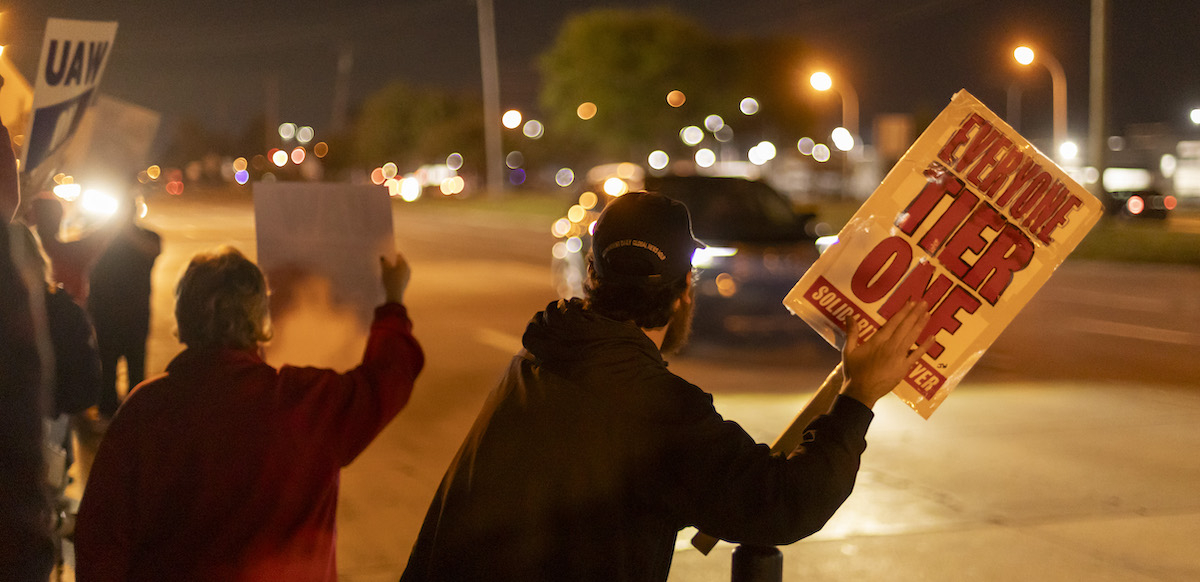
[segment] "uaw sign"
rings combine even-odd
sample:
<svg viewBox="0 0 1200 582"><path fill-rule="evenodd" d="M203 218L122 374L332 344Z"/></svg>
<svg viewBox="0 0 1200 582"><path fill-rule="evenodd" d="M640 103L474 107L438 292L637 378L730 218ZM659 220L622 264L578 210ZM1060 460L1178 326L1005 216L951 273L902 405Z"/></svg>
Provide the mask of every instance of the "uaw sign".
<svg viewBox="0 0 1200 582"><path fill-rule="evenodd" d="M933 316L918 341L935 336L933 347L909 372L894 392L927 419L1103 214L1101 203L964 89L922 134L838 235L836 240L784 299L785 306L812 326L831 344L841 347L848 332L865 342L909 300L925 300Z"/></svg>
<svg viewBox="0 0 1200 582"><path fill-rule="evenodd" d="M33 112L22 158L24 171L32 172L58 153L76 132L85 114L94 102L96 91L110 55L117 28L117 22L97 22L56 19L48 20L34 85Z"/></svg>

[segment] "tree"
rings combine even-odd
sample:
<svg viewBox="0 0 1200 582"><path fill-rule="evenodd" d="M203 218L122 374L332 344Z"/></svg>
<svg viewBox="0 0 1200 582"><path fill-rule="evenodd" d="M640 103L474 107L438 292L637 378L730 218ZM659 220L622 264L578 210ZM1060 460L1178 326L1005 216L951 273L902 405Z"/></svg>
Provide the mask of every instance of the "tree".
<svg viewBox="0 0 1200 582"><path fill-rule="evenodd" d="M638 10L601 9L576 15L565 23L554 45L541 57L542 87L540 102L548 120L547 137L560 152L593 154L591 161L639 161L653 149L663 149L674 159L690 156L690 149L679 140L679 131L687 125L702 125L707 115L719 114L732 128L737 148L748 147L762 139L796 139L811 126L810 106L804 98L810 90L800 74L805 47L797 40L748 38L724 39L713 36L692 21L664 9ZM754 96L761 105L760 112L748 118L738 109L742 98ZM593 120L580 120L576 110L582 102L594 102L597 112ZM671 107L666 100L669 91L681 90L687 99L681 107Z"/></svg>
<svg viewBox="0 0 1200 582"><path fill-rule="evenodd" d="M377 165L391 160L402 168L414 168L421 165L443 161L450 153L459 152L469 166L478 167L483 166L482 135L482 108L478 100L444 90L411 86L401 82L393 82L367 97L356 118L353 131L353 146L356 160L367 165Z"/></svg>
<svg viewBox="0 0 1200 582"><path fill-rule="evenodd" d="M542 56L540 63L543 82L540 100L550 131L571 134L568 139L581 140L595 148L600 155L616 159L628 159L634 152L632 148L656 143L678 135L679 129L701 111L706 102L714 102L727 91L710 67L716 61L725 61L719 44L697 24L668 10L656 9L647 11L603 9L578 14L565 22L552 48ZM665 99L672 90L682 90L688 97L690 106L683 110L670 107ZM584 101L596 104L596 117L585 121L578 118L577 109Z"/></svg>

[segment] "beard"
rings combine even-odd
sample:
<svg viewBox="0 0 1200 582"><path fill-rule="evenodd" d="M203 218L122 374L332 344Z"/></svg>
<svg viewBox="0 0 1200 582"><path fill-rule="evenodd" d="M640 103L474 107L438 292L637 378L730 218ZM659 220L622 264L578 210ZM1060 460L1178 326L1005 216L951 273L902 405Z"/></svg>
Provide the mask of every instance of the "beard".
<svg viewBox="0 0 1200 582"><path fill-rule="evenodd" d="M695 302L690 289L688 290L689 300L685 302L681 301L679 308L674 311L666 327L664 337L660 349L660 353L667 355L676 353L686 345L691 333Z"/></svg>

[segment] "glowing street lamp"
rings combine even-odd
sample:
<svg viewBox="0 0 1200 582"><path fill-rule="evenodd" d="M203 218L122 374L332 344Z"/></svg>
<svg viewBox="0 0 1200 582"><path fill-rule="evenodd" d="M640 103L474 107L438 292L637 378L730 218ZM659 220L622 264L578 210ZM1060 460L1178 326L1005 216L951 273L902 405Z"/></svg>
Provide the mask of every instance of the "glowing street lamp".
<svg viewBox="0 0 1200 582"><path fill-rule="evenodd" d="M858 136L859 116L858 111L859 107L857 94L851 85L843 80L835 88L832 76L822 71L817 71L810 76L810 86L817 91L825 91L833 89L838 93L842 100L843 120L842 126L846 128L852 136Z"/></svg>
<svg viewBox="0 0 1200 582"><path fill-rule="evenodd" d="M1019 64L1027 66L1038 60L1043 64L1051 75L1053 99L1053 148L1056 152L1065 141L1067 130L1067 111L1066 80L1064 71L1060 63L1048 52L1035 53L1032 48L1023 45L1017 47L1014 51L1014 58Z"/></svg>

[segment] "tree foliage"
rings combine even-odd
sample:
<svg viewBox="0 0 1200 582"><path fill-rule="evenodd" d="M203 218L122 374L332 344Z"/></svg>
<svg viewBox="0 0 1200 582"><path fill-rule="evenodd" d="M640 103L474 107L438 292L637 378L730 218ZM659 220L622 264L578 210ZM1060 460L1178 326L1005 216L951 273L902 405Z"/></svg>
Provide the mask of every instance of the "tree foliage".
<svg viewBox="0 0 1200 582"><path fill-rule="evenodd" d="M548 138L571 145L559 150L572 152L587 151L606 161L642 159L652 149L663 149L675 158L688 152L677 136L685 125L701 125L708 114L718 114L730 124L738 141L797 133L810 123L800 72L804 49L798 41L775 39L726 39L716 37L692 21L671 11L656 8L647 10L601 9L578 14L565 22L553 46L541 57L542 88L539 101L548 120ZM739 111L739 102L746 96L754 96L762 105L760 113L749 119ZM598 109L594 119L580 120L576 108L583 102L593 102ZM666 95L675 89L684 92L687 101L677 109L667 104Z"/></svg>
<svg viewBox="0 0 1200 582"><path fill-rule="evenodd" d="M482 108L478 100L445 90L411 86L398 81L391 83L367 97L356 118L353 131L355 158L362 164L377 165L391 160L404 169L441 161L452 152L459 152L470 166L483 166L483 139Z"/></svg>
<svg viewBox="0 0 1200 582"><path fill-rule="evenodd" d="M539 101L553 129L571 133L598 148L600 154L619 157L628 156L631 145L653 143L665 135L676 135L686 115L666 104L666 95L673 90L683 91L690 99L711 100L721 87L714 80L710 67L719 57L719 46L713 38L694 22L661 8L649 11L603 9L577 14L565 22L553 46L540 60L543 83ZM580 120L576 109L584 102L595 103L597 111L592 120Z"/></svg>

